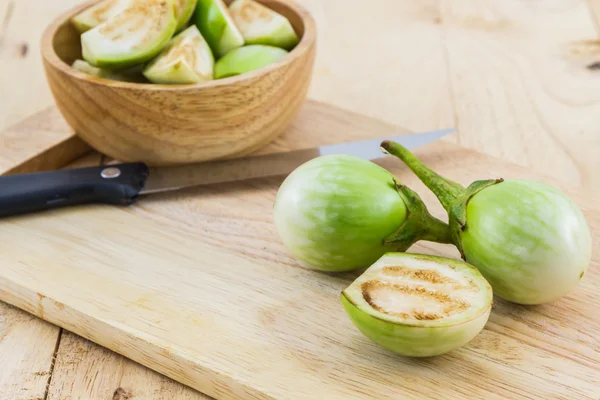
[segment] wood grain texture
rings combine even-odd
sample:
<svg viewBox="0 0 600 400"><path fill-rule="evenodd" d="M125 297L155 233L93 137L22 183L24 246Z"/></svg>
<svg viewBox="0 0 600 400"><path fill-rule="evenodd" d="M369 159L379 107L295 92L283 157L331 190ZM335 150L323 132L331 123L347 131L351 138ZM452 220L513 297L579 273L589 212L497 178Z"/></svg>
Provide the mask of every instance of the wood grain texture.
<svg viewBox="0 0 600 400"><path fill-rule="evenodd" d="M462 95L450 97L448 73L443 56L444 38L449 23L442 18L438 2L415 2L407 0L379 0L370 2L369 14L372 18L364 19L364 3L339 0L300 0L316 19L319 30L319 47L309 97L324 100L418 130L453 125L454 103L463 104ZM52 100L42 69L38 43L45 25L80 0L56 0L49 2L30 0L0 0L0 86L2 93L10 93L10 100L0 102L0 128L50 104ZM502 146L487 145L500 139L482 129L467 129L468 121L481 119L479 104L469 102L473 107L463 107L460 135L454 136L473 147L536 168L545 168L547 162L538 155L560 151L553 142L543 139L544 147L538 146L538 135L523 135L520 129L504 129L497 134L502 136ZM526 1L507 2L512 9L519 4L552 7L557 20L552 37L561 47L566 41L560 35L581 32L575 25L589 26L589 15L579 11L575 14L567 11L568 18L560 19L561 13L578 5L579 1L567 2L560 0L545 3ZM506 100L501 96L485 97L471 94L490 78L501 78L505 70L489 68L489 64L476 60L471 65L471 72L481 77L473 86L459 85L464 78L454 80L468 96L482 101L510 103L517 92L506 90ZM470 19L493 20L494 10L489 1L454 2L456 13L460 16L460 9L469 11ZM594 179L595 160L577 155L577 134L570 138L562 143L579 160L579 168ZM490 108L497 121L514 118L510 126L519 126L522 117L526 127L529 114L515 113L510 107L495 107ZM581 119L594 118L598 113L592 108L576 105L572 113L565 111L564 118L579 126ZM582 46L580 62L596 61L598 53L593 36ZM535 63L537 71L563 82L574 70L569 68L546 72L546 63ZM520 37L526 41L530 35L543 36L548 30L537 31L540 26L534 22L538 14L527 12L530 29ZM569 184L582 183L577 169L570 167L561 171ZM22 341L18 349L13 346L12 351L30 355L30 343ZM503 41L509 30L497 32L492 41ZM1 364L0 374L9 374L14 365ZM528 148L528 152L505 151L508 143L512 143L512 149ZM593 10L600 10L597 0L587 0ZM237 240L239 251L245 251L244 238ZM358 34L356 30L357 22L368 25ZM473 28L471 37L474 41L481 32ZM509 21L519 17L518 13L507 14ZM0 145L0 160L8 154ZM577 85L570 94L582 93ZM23 44L28 47L27 55L22 55ZM530 56L525 52L520 52L521 60ZM592 81L599 74L588 74ZM27 335L34 343L37 336ZM488 44L490 35L482 35ZM92 352L87 356L93 358L96 353ZM143 382L142 374L136 382ZM81 394L81 398L91 398L85 394ZM515 109L521 102L515 100ZM537 131L542 136L548 132ZM574 176L566 176L572 170ZM54 375L60 377L60 369ZM40 139L41 134L31 138Z"/></svg>
<svg viewBox="0 0 600 400"><path fill-rule="evenodd" d="M169 399L196 400L209 399L209 397L98 345L63 329L59 339L58 332L59 328L49 324L6 304L14 313L7 313L7 322L17 320L17 313L25 315L26 319L50 326L57 331L53 363L51 368L52 376L47 375L47 382L45 399L55 400L74 399L110 399L114 400L137 399ZM98 165L106 158L98 153L91 153L72 162L68 167L73 168ZM23 348L39 350L41 346L36 346L25 343L15 347L13 343L4 343L0 341L0 351L12 351L18 354L23 353ZM27 375L13 372L14 386L20 385L24 386L22 381ZM29 324L31 340L36 339L36 324ZM30 362L38 362L43 357L29 356ZM10 370L4 366L0 372L8 374ZM34 371L34 377L42 376ZM6 397L13 399L16 395ZM24 325L21 329L27 329Z"/></svg>
<svg viewBox="0 0 600 400"><path fill-rule="evenodd" d="M444 54L438 7L434 1L388 0L370 0L367 9L364 3L339 0L302 0L301 3L313 14L318 30L318 42L316 63L309 94L311 98L418 131L455 126L452 102Z"/></svg>
<svg viewBox="0 0 600 400"><path fill-rule="evenodd" d="M95 345L76 335L70 335L56 350L57 362L54 366L51 384L48 394L50 399L68 395L75 399L87 399L106 394L114 393L120 388L126 393L134 394L132 398L147 398L148 393L155 393L158 398L168 398L171 394L201 398L205 396L170 379L166 378L99 346ZM347 112L340 113L339 108L308 100L302 107L298 117L289 128L288 134L258 152L263 154L300 148L305 148L315 145L366 137L375 132L381 136L389 136L401 133L397 126L353 113ZM53 108L28 119L6 132L17 132L21 134L21 145L10 147L10 152L3 153L8 155L31 148L22 144L34 142L36 138L51 136L58 139L57 143L45 151L36 152L35 163L28 162L18 165L18 158L14 157L13 171L25 170L24 166L30 165L34 169L60 161L54 159L56 149L68 150L70 141L75 138L62 119L57 109ZM97 165L102 157L97 153L92 153L73 162L69 167L77 167ZM20 354L27 350L38 349L37 344L23 343L21 347L8 346L5 351L13 351ZM26 375L3 366L2 373L25 379ZM331 137L330 132L346 132L345 136L335 138ZM233 241L240 249L244 249L243 236L240 241ZM36 339L35 323L31 328L31 340ZM46 349L49 353L54 351L54 344ZM25 314L21 311L15 310L16 315ZM10 314L6 320L15 318ZM0 352L3 345L0 341ZM293 137L293 143L288 138Z"/></svg>
<svg viewBox="0 0 600 400"><path fill-rule="evenodd" d="M73 131L68 126L56 108L52 107L24 120L20 123L0 132L0 174L22 173L57 169L62 167L91 150L83 141L74 135Z"/></svg>
<svg viewBox="0 0 600 400"><path fill-rule="evenodd" d="M43 31L50 22L66 10L81 1L76 0L30 1L26 0L0 0L0 87L4 98L0 103L0 130L17 123L24 118L51 105L52 99L43 70L40 54L40 39Z"/></svg>
<svg viewBox="0 0 600 400"><path fill-rule="evenodd" d="M18 309L4 303L0 303L0 367L0 400L47 399L48 387L55 368L54 360L58 351L57 347L61 337L61 329ZM68 166L72 168L91 165L100 163L100 154L94 153L76 160ZM41 119L35 126L40 126L41 120L45 119L46 113L36 116ZM42 154L53 157L54 152L51 150ZM25 125L31 125L31 119L24 122ZM34 165L39 166L40 162Z"/></svg>
<svg viewBox="0 0 600 400"><path fill-rule="evenodd" d="M461 398L467 396L578 399L595 399L600 378L599 305L595 290L600 282L598 255L576 291L555 303L537 307L517 306L497 299L488 325L471 343L455 352L430 360L413 360L391 355L363 337L345 317L337 296L356 274L329 275L303 269L289 256L277 238L271 215L272 204L281 177L206 187L147 197L130 209L92 206L0 221L0 250L2 299L12 303L217 398L388 398L406 397ZM557 183L538 174L449 144L439 143L418 151L426 163L464 184L482 177L531 177ZM419 190L437 216L442 209L398 160L387 159L380 162L404 182ZM600 213L597 209L597 198L569 191L585 212L596 239L600 233ZM366 119L354 121L355 115L337 110L336 127L352 137L352 126L364 126ZM427 244L413 247L413 251L457 256L452 247ZM327 120L315 118L314 131L328 131ZM376 137L378 128L367 133Z"/></svg>
<svg viewBox="0 0 600 400"><path fill-rule="evenodd" d="M89 76L70 67L74 60L81 57L80 37L68 19L91 3L67 12L50 25L43 35L42 52L46 74L57 105L67 121L83 140L102 153L124 161L141 161L151 165L164 165L202 161L246 154L264 146L282 133L295 117L306 96L314 63L316 32L313 19L306 10L293 2L276 0L260 0L267 6L286 16L301 37L299 44L283 59L259 70L229 78L192 85L156 85L113 81Z"/></svg>
<svg viewBox="0 0 600 400"><path fill-rule="evenodd" d="M0 147L4 150L0 155L0 174L12 174L57 169L92 150L68 127L60 113L54 106L44 111L28 118L21 123L0 132ZM297 116L288 127L286 137L276 139L264 147L254 152L254 154L267 154L291 149L288 136L296 136L293 144L294 148L308 148L313 146L350 140L368 135L370 131L376 130L381 137L394 135L402 132L397 130L397 126L348 111L353 117L353 125L346 135L333 136L330 131L322 127L341 132L348 129L347 121L339 120L339 108L320 102L308 100L302 104Z"/></svg>
<svg viewBox="0 0 600 400"><path fill-rule="evenodd" d="M61 338L54 367L53 377L48 392L47 400L80 399L110 399L114 400L139 399L157 399L206 400L210 398L186 386L180 384L109 350L86 340L70 332L64 332Z"/></svg>
<svg viewBox="0 0 600 400"><path fill-rule="evenodd" d="M48 383L51 377L53 358L57 342L59 338L59 328L7 304L0 302L0 399L7 400L44 399Z"/></svg>
<svg viewBox="0 0 600 400"><path fill-rule="evenodd" d="M597 32L585 1L563 0L548 2L489 0L481 1L459 0L441 0L439 4L444 46L446 54L457 127L461 133L459 139L461 145L479 150L525 166L531 166L565 181L588 188L597 187L600 182L600 161L597 156L600 145L600 138L598 134L600 109L600 73L589 66L598 60L600 49Z"/></svg>
<svg viewBox="0 0 600 400"><path fill-rule="evenodd" d="M453 126L461 128L456 138L464 146L548 173L573 184L589 188L597 186L600 175L593 173L600 168L596 155L600 144L597 131L600 102L599 43L593 17L584 0L559 0L546 2L487 0L430 0L418 2L382 0L371 2L369 19L364 20L364 6L361 2L339 4L335 1L304 0L303 4L314 14L321 33L315 72L309 96L416 130ZM364 35L356 35L355 28L359 22L367 24ZM588 0L594 11L599 9L597 0ZM359 63L352 61L359 57L367 61Z"/></svg>
<svg viewBox="0 0 600 400"><path fill-rule="evenodd" d="M57 350L57 358L48 395L50 399L60 399L67 395L74 399L87 399L106 394L114 393L120 388L127 393L132 393L134 398L149 398L149 393L154 393L157 398L168 398L173 394L195 398L204 398L202 394L186 387L101 347L92 344L79 336L71 335ZM340 113L338 108L308 100L302 107L298 117L289 128L287 136L280 138L257 153L267 153L289 150L293 147L303 148L314 145L365 137L374 132L381 136L389 136L401 133L396 126L352 113ZM2 154L13 155L11 162L7 162L13 172L50 169L62 161L55 156L56 152L68 154L72 143L78 140L68 128L56 108L51 108L28 119L3 133L0 137L12 137L13 132L21 144L5 148L11 150ZM29 329L29 335L22 335L34 342L21 342L20 346L0 341L0 351L13 352L17 354L27 354L31 351L39 352L42 347L35 341L39 333L35 323L28 327L22 326L22 330ZM31 143L40 143L39 138L53 137L56 141L44 151L40 150L26 162L19 164L19 160L24 158L19 152L32 150ZM22 369L16 369L3 365L0 371L15 380L14 387L20 382L24 388L29 384L27 374L23 374ZM70 168L99 164L101 157L98 153L92 153L71 163ZM17 310L5 316L8 322L28 314ZM332 132L346 132L346 136L335 139L328 135ZM58 335L52 345L45 348L46 352L53 353ZM32 356L27 359L37 363L43 356ZM235 240L240 249L244 249L244 242ZM288 136L294 137L293 145L289 142ZM345 119L350 114L352 119Z"/></svg>
<svg viewBox="0 0 600 400"><path fill-rule="evenodd" d="M587 0L591 12L591 16L596 27L596 29L599 36L600 34L600 0Z"/></svg>

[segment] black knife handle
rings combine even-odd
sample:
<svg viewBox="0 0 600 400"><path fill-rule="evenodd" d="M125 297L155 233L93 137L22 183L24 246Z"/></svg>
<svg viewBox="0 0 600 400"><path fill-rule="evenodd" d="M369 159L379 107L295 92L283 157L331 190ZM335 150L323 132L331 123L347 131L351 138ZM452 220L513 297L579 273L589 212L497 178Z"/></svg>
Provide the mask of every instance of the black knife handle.
<svg viewBox="0 0 600 400"><path fill-rule="evenodd" d="M0 176L0 217L32 212L61 207L91 203L100 203L122 205L129 205L135 200L143 187L149 174L149 168L143 163L128 163L95 167L15 175Z"/></svg>

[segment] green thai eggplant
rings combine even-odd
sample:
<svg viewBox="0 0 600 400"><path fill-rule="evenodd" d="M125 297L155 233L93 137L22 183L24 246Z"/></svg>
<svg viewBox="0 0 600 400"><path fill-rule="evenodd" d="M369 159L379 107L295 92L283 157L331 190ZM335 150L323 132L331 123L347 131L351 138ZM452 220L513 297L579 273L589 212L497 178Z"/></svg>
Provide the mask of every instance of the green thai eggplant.
<svg viewBox="0 0 600 400"><path fill-rule="evenodd" d="M312 159L299 167L287 177L279 189L275 200L274 215L275 224L285 246L305 266L319 270L336 272L354 270L368 267L388 251L406 251L411 245L420 240L449 243L450 237L448 225L432 216L416 193L405 186L399 185L390 173L375 163L347 155L330 155Z"/></svg>
<svg viewBox="0 0 600 400"><path fill-rule="evenodd" d="M399 158L433 191L448 213L452 240L466 261L476 266L490 283L496 295L512 302L523 304L540 304L553 301L571 292L585 273L591 261L591 234L583 213L575 203L557 188L536 181L520 179L512 180L495 179L475 181L466 188L437 174L426 166L408 150L398 143L386 141L381 144L383 150Z"/></svg>

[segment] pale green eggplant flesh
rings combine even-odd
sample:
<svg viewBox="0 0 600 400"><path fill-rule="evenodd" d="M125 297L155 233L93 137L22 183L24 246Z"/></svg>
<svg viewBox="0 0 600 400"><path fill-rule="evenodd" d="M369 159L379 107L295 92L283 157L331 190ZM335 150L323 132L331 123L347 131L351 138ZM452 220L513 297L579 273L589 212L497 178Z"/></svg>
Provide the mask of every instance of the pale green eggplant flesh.
<svg viewBox="0 0 600 400"><path fill-rule="evenodd" d="M143 72L144 76L153 83L168 84L189 84L205 82L213 79L213 73L214 59L210 48L200 33L196 26L190 26L171 40L164 50L147 65Z"/></svg>
<svg viewBox="0 0 600 400"><path fill-rule="evenodd" d="M239 29L243 37L246 44L261 44L279 47L290 50L300 41L289 20L280 14L261 4L253 0L235 0L229 8L232 18Z"/></svg>
<svg viewBox="0 0 600 400"><path fill-rule="evenodd" d="M99 25L115 16L127 8L131 0L103 0L86 9L72 18L71 22L80 33L83 33Z"/></svg>
<svg viewBox="0 0 600 400"><path fill-rule="evenodd" d="M128 7L120 13L109 20L84 33L81 37L83 56L84 60L94 66L112 69L124 68L150 60L162 50L174 34L177 24L173 0L132 0Z"/></svg>
<svg viewBox="0 0 600 400"><path fill-rule="evenodd" d="M228 52L244 45L244 40L236 25L232 19L228 9L223 0L198 0L196 8L195 19L195 23L202 35L208 43L215 57L220 58Z"/></svg>
<svg viewBox="0 0 600 400"><path fill-rule="evenodd" d="M185 29L193 14L196 8L197 2L199 0L175 0L176 10L175 14L177 19L177 23L176 32L179 32Z"/></svg>
<svg viewBox="0 0 600 400"><path fill-rule="evenodd" d="M287 55L287 51L277 47L258 45L251 45L235 49L229 52L218 61L215 66L215 79L220 79L245 73L256 70L278 61Z"/></svg>
<svg viewBox="0 0 600 400"><path fill-rule="evenodd" d="M476 268L461 261L421 254L397 253L387 253L370 267L342 292L341 301L350 319L360 332L377 344L397 354L413 357L428 357L444 354L465 345L481 332L489 318L493 297L492 288Z"/></svg>
<svg viewBox="0 0 600 400"><path fill-rule="evenodd" d="M419 240L425 240L449 243L450 233L447 225L431 216L418 196L405 186L398 187L392 175L377 164L350 155L330 155L313 159L299 167L286 178L277 193L274 208L274 221L283 243L294 257L304 266L318 270L337 272L366 268L388 251L403 251Z"/></svg>
<svg viewBox="0 0 600 400"><path fill-rule="evenodd" d="M583 213L577 205L557 188L533 180L506 180L501 179L476 181L466 188L439 175L424 165L409 151L396 142L383 142L382 148L403 160L436 195L448 213L453 242L460 251L466 261L476 266L488 280L499 297L520 304L541 304L553 301L571 292L583 276L591 262L591 234Z"/></svg>

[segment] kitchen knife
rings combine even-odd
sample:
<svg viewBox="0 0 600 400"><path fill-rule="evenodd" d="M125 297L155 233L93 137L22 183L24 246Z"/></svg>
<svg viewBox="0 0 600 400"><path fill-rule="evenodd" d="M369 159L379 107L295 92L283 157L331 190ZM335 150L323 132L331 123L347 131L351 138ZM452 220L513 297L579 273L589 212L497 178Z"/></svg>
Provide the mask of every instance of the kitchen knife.
<svg viewBox="0 0 600 400"><path fill-rule="evenodd" d="M141 195L193 186L250 179L264 177L286 175L304 163L316 157L335 154L347 154L370 160L385 157L380 148L381 141L390 140L398 142L410 149L432 142L454 131L454 129L445 129L436 131L328 145L313 148L228 160L208 162L171 167L149 168L145 163L126 163L84 168L4 176L0 176L0 217L26 213L67 206L91 203L100 203L120 205L130 205Z"/></svg>

